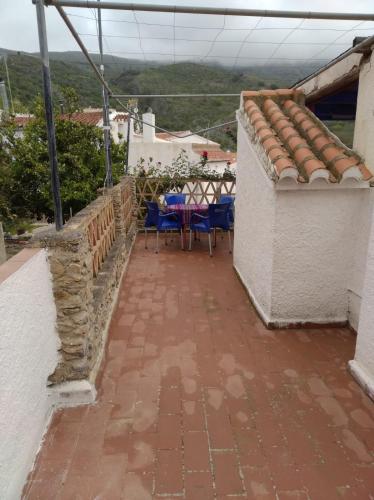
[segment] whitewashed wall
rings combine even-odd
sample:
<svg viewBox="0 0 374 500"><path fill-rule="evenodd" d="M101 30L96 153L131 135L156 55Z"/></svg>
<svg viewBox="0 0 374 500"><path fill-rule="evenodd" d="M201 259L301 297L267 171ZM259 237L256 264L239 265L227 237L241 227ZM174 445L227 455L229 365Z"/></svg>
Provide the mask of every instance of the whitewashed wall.
<svg viewBox="0 0 374 500"><path fill-rule="evenodd" d="M48 398L47 385L47 378L55 369L57 362L58 339L55 329L56 313L52 291L52 282L45 250L25 250L0 267L0 498L6 500L15 500L19 498L25 481L33 462L51 413L51 405Z"/></svg>
<svg viewBox="0 0 374 500"><path fill-rule="evenodd" d="M129 165L134 168L142 157L145 161L146 166L150 157L153 159L153 165L160 161L163 166L171 164L175 158L179 155L182 150L185 150L188 158L193 161L197 154L192 151L192 146L191 144L159 142L131 142L129 150Z"/></svg>
<svg viewBox="0 0 374 500"><path fill-rule="evenodd" d="M373 222L371 228L366 270L363 291L363 297L361 307L358 330L356 349L354 360L350 362L350 366L353 373L362 385L374 400L374 306L374 224Z"/></svg>
<svg viewBox="0 0 374 500"><path fill-rule="evenodd" d="M374 190L371 190L363 195L361 209L355 225L355 242L354 257L351 276L348 284L349 292L349 322L357 332L358 327L361 303L363 292L363 287L366 265L370 228L372 217L374 201ZM374 173L374 51L371 56L371 60L362 65L360 72L355 125L353 146L363 157L369 169Z"/></svg>
<svg viewBox="0 0 374 500"><path fill-rule="evenodd" d="M265 321L269 318L271 310L271 298L274 226L275 216L275 193L272 182L270 181L253 150L247 133L239 121L238 131L237 174L235 210L234 261L235 268L248 292Z"/></svg>
<svg viewBox="0 0 374 500"><path fill-rule="evenodd" d="M371 55L370 61L365 64L361 67L359 78L359 84L355 124L353 147L356 150L362 155L368 168L373 172L374 170L374 50Z"/></svg>
<svg viewBox="0 0 374 500"><path fill-rule="evenodd" d="M352 229L353 231L353 256L348 283L348 319L351 326L357 331L358 327L363 290L366 267L370 230L372 215L374 207L374 189L361 191L360 205L355 218Z"/></svg>
<svg viewBox="0 0 374 500"><path fill-rule="evenodd" d="M303 323L338 323L347 321L349 314L349 288L354 288L361 293L365 265L368 234L369 209L371 201L370 191L367 184L347 180L343 185L331 185L322 180L316 181L311 185L300 185L291 180L274 184L266 174L257 150L252 144L239 116L238 136L238 153L234 264L253 301L266 323L280 326Z"/></svg>
<svg viewBox="0 0 374 500"><path fill-rule="evenodd" d="M271 315L272 321L282 324L310 322L315 323L337 323L346 321L348 317L348 284L352 271L355 224L361 208L362 194L369 189L349 188L334 186L329 188L323 180L318 188L317 180L308 190L296 186L289 190L278 190L276 198L276 219L274 237L274 250Z"/></svg>

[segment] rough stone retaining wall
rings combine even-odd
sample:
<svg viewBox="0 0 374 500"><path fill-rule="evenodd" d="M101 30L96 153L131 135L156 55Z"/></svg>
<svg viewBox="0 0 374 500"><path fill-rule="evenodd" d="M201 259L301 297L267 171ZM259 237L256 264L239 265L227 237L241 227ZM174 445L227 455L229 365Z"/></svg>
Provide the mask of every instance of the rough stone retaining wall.
<svg viewBox="0 0 374 500"><path fill-rule="evenodd" d="M33 246L47 247L53 281L53 289L57 312L57 330L61 341L60 358L57 368L49 378L51 385L67 381L86 379L94 380L105 344L107 326L111 315L115 293L127 263L136 231L135 206L135 186L133 177L125 177L113 188L104 190L101 196L72 218L60 232L50 231L37 235L33 242Z"/></svg>

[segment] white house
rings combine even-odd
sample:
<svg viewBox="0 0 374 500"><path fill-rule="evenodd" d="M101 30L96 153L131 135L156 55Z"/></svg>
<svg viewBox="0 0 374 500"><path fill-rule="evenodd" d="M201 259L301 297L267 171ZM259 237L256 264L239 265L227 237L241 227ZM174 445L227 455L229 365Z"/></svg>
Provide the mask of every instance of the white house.
<svg viewBox="0 0 374 500"><path fill-rule="evenodd" d="M200 162L203 151L207 153L208 161L208 165L213 169L223 174L224 169L228 166L233 170L236 165L236 153L222 151L219 143L215 142L196 134L192 134L189 130L173 132L171 134L164 132L156 133L155 124L155 115L150 111L142 115L143 125L143 132L140 134L133 134L130 142L129 151L129 164L134 168L142 158L147 162L151 157L154 164L159 164L161 168L172 163L175 158L184 150L190 163L195 163Z"/></svg>
<svg viewBox="0 0 374 500"><path fill-rule="evenodd" d="M307 83L302 88L271 91L243 92L238 113L238 157L234 265L253 302L266 324L271 327L287 327L295 325L321 324L338 325L349 323L358 333L355 359L350 362L351 371L370 395L374 396L374 253L373 193L370 184L374 170L374 61L372 53L361 60L358 73L358 92L354 148L350 151L305 105L306 85L316 91L316 81ZM328 79L326 74L320 73L317 78L325 85ZM348 61L343 61L341 67L349 67Z"/></svg>

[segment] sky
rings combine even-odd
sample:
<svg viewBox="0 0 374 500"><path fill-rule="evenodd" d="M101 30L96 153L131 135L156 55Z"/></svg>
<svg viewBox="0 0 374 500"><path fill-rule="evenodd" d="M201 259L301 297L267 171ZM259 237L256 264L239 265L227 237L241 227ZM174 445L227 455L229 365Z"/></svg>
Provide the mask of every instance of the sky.
<svg viewBox="0 0 374 500"><path fill-rule="evenodd" d="M318 62L331 59L351 46L354 36L368 36L374 34L374 22L344 21L333 21L197 15L116 11L103 10L104 51L114 56L146 60L176 61L191 60L202 62L218 62L230 65L273 62L314 60ZM173 0L153 0L153 4L187 5L200 6L309 11L312 5L313 11L352 12L374 13L374 0L357 0L350 2L343 0L244 0ZM35 7L30 0L0 0L0 47L29 52L38 52L38 43ZM49 51L80 50L53 6L46 9ZM90 9L67 9L66 11L90 52L98 52L98 48L95 17L97 12ZM138 3L151 3L151 0L138 0Z"/></svg>

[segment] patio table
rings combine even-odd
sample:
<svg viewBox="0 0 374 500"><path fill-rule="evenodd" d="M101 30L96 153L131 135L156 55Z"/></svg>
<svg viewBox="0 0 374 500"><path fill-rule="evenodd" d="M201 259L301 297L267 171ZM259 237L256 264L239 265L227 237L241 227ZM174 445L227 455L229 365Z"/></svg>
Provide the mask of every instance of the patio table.
<svg viewBox="0 0 374 500"><path fill-rule="evenodd" d="M193 213L197 213L201 215L208 215L208 204L175 204L173 205L169 205L165 208L165 212L177 212L180 216L183 229L184 250L186 248L186 230L187 226L189 226L192 214Z"/></svg>
<svg viewBox="0 0 374 500"><path fill-rule="evenodd" d="M170 205L166 207L165 212L176 212L180 215L182 224L184 227L190 224L191 217L192 213L197 213L205 216L208 212L208 204L173 204L175 205Z"/></svg>

